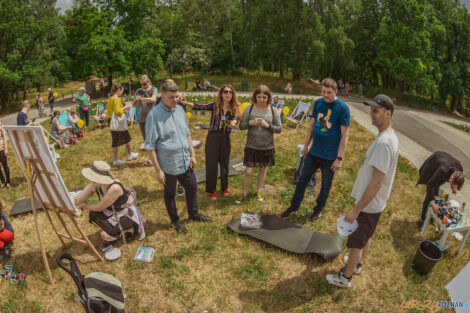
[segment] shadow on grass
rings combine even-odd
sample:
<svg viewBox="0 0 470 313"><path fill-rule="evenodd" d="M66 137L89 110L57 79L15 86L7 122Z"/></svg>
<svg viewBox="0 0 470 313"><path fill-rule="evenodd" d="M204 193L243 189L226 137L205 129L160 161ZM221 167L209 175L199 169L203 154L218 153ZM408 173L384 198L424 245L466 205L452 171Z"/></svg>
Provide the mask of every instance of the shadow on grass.
<svg viewBox="0 0 470 313"><path fill-rule="evenodd" d="M408 255L416 248L420 240L420 236L415 219L411 221L407 220L400 220L396 219L391 221L390 230L392 237L392 243L395 250Z"/></svg>
<svg viewBox="0 0 470 313"><path fill-rule="evenodd" d="M316 267L322 266L325 262L319 255L306 255L304 256L299 256L299 261L305 264L305 269L297 275L291 278L281 281L272 288L268 290L264 288L256 290L244 291L239 293L239 297L242 302L260 307L263 312L279 312L290 311L295 308L309 302L313 299L327 294L331 289L325 280L325 275L329 272L325 269L313 271Z"/></svg>
<svg viewBox="0 0 470 313"><path fill-rule="evenodd" d="M100 262L92 250L85 244L70 240L64 239L66 246L65 248L60 247L53 250L49 249L47 243L44 241L46 254L50 269L52 271L58 267L56 260L57 256L61 253L68 253L72 255L79 264L87 264ZM15 264L15 268L17 272L23 272L28 275L41 274L41 277L46 281L48 281L45 267L43 261L40 248L38 245L34 250L21 254L17 254L13 253L12 258L8 263ZM100 230L99 230L92 234L88 234L88 238L97 250L99 252L101 248L101 241ZM78 237L78 233L73 235ZM54 240L58 240L55 237Z"/></svg>

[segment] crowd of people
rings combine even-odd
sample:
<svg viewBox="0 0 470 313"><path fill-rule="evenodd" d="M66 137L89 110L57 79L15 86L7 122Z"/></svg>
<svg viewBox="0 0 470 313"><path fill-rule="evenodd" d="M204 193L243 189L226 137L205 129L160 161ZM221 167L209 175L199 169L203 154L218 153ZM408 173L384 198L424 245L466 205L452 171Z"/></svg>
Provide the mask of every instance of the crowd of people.
<svg viewBox="0 0 470 313"><path fill-rule="evenodd" d="M194 110L207 110L211 112L209 128L205 144L206 178L205 189L210 199L217 200L219 195L225 197L230 195L228 178L232 131L236 126L247 131L243 162L245 168L242 193L236 197L236 204L244 204L249 197L251 179L254 169L258 168L255 196L257 201L264 201L262 190L268 167L275 166L275 144L274 135L282 132L281 117L282 106L276 96L273 101L270 89L264 85L257 86L252 92L250 105L241 112L236 92L231 85L225 84L219 88L215 101L203 104L189 102L179 94L179 88L173 80L167 79L161 85L160 96L147 75L141 75L140 80L141 88L137 89L131 104L123 105L120 98L124 91L122 84L115 84L111 87L110 96L103 108L92 119L101 124L108 121L112 140L113 166L125 165L126 161L118 159L118 146L126 145L129 161L139 156L131 150L131 140L125 115L133 107L138 107L140 128L149 160L146 164L154 167L157 182L163 185L163 199L170 221L177 233L189 232L178 217L175 198L178 183L184 188L189 220L208 222L211 218L199 212L197 193L197 182L194 170L198 164L194 150L185 105ZM345 266L337 274L327 275L326 279L330 284L340 287L350 287L353 274L358 274L362 269L364 257L371 243L371 239L391 192L397 165L400 144L391 123L395 105L390 97L381 94L363 103L370 107L371 122L378 130L378 134L367 150L358 172L351 196L355 199L355 206L345 213L345 221L349 223L358 222L358 229L348 237L347 246L352 252L344 258ZM315 101L312 114L312 121L306 135L303 151L303 166L289 207L281 214L281 218L288 218L299 210L307 187L319 169L321 173L321 188L310 218L312 222L319 220L326 206L335 173L342 168L348 143L351 114L348 105L336 96L342 87L334 79L326 78L321 83L321 97ZM84 169L81 173L91 182L74 200L81 213L85 209L90 210L89 221L101 227L105 250L118 239L122 227L130 240L144 233L143 224L145 218L132 201L135 196L110 173L110 166L102 161L95 161L90 168ZM429 203L435 211L432 199L438 194L439 186L448 180L454 193L461 188L464 182L463 169L458 160L443 152L432 154L420 169L419 183L428 187L419 224L421 228ZM58 120L58 111L52 111L51 133L63 147L69 132L75 132L76 113L70 114L70 125L62 126ZM7 148L5 136L0 123L0 157L6 176L0 175L3 186L9 187L9 170L6 162ZM89 96L81 89L80 94L74 99L79 105L81 116L88 124ZM18 125L35 125L27 116L30 107L29 102L25 101L18 116ZM100 200L97 204L84 204L95 192ZM117 210L120 221L119 228L111 217ZM218 167L220 167L220 193L217 188Z"/></svg>

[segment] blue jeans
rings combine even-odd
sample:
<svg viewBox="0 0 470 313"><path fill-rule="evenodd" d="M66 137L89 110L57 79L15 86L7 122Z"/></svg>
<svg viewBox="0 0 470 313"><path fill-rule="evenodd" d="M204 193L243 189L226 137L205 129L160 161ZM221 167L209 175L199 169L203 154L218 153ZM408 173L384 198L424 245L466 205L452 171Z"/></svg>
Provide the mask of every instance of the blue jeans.
<svg viewBox="0 0 470 313"><path fill-rule="evenodd" d="M334 171L330 170L334 160L328 160L312 156L309 152L304 160L303 168L302 169L299 180L296 185L295 193L291 201L291 208L298 210L304 197L305 190L311 179L313 174L315 174L318 168L320 168L322 176L321 189L316 201L316 205L313 211L321 212L325 207L334 176Z"/></svg>
<svg viewBox="0 0 470 313"><path fill-rule="evenodd" d="M426 195L423 204L423 206L421 214L421 221L424 221L426 217L429 205L432 200L439 195L439 186L426 186Z"/></svg>

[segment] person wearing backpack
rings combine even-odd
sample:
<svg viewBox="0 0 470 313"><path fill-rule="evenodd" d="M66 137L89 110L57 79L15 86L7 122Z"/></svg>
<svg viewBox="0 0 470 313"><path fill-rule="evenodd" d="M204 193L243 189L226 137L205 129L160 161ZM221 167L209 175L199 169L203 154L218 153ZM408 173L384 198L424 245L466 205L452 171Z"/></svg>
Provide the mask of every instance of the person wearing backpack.
<svg viewBox="0 0 470 313"><path fill-rule="evenodd" d="M275 160L274 133L281 133L282 127L279 112L271 106L272 98L270 89L264 85L259 85L253 92L251 99L252 104L246 108L242 117L240 124L240 130L248 130L247 135L247 140L244 152L244 165L246 168L243 180L243 196L236 200L236 204L241 204L246 200L250 184L252 174L255 167L258 167L258 172L256 192L256 197L259 202L264 200L261 191L264 182L268 166L275 166Z"/></svg>
<svg viewBox="0 0 470 313"><path fill-rule="evenodd" d="M145 233L143 226L145 219L140 210L136 206L137 201L135 192L132 188L124 187L120 181L116 180L110 172L110 168L109 164L103 161L94 161L90 168L83 168L82 175L91 182L77 195L73 199L74 203L78 208L78 216L81 216L83 210L89 210L89 222L96 225L102 229L101 236L104 241L103 252L111 248L113 242L119 239L124 233L126 241L129 242L139 235L139 240L143 240ZM96 193L100 202L94 204L83 203Z"/></svg>

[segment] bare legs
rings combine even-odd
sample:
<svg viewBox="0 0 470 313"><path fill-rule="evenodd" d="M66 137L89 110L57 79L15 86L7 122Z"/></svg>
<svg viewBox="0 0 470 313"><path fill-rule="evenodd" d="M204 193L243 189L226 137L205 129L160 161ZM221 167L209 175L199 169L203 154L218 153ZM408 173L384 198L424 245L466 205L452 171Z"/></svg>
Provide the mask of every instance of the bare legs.
<svg viewBox="0 0 470 313"><path fill-rule="evenodd" d="M247 167L243 178L243 196L246 196L248 193L251 181L251 177L253 173L254 169L253 167ZM266 178L267 167L259 167L258 170L257 183L256 192L260 191L262 188L264 184L265 176Z"/></svg>

